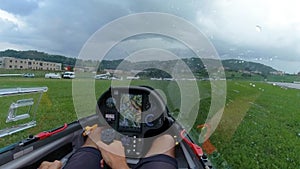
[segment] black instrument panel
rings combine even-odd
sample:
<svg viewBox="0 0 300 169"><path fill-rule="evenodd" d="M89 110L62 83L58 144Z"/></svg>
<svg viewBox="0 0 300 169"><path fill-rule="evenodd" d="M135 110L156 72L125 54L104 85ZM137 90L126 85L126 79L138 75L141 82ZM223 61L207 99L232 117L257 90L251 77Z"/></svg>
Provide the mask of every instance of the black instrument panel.
<svg viewBox="0 0 300 169"><path fill-rule="evenodd" d="M116 88L111 88L106 92L102 96L98 101L98 107L101 114L107 123L109 125L117 131L123 133L128 133L133 132L139 136L143 137L147 130L155 129L161 127L165 116L166 107L161 98L154 90L148 88L142 87L130 87L130 89L123 87L118 87Z"/></svg>
<svg viewBox="0 0 300 169"><path fill-rule="evenodd" d="M139 157L142 153L143 145L143 138L148 137L146 133L154 133L162 129L167 115L167 109L165 104L163 100L157 92L152 89L145 87L130 87L130 88L124 87L117 87L111 88L107 91L99 98L98 103L99 112L104 124L100 124L104 126L109 126L115 130L114 134L116 135L115 138L120 140L125 148L125 152L127 156L135 157Z"/></svg>

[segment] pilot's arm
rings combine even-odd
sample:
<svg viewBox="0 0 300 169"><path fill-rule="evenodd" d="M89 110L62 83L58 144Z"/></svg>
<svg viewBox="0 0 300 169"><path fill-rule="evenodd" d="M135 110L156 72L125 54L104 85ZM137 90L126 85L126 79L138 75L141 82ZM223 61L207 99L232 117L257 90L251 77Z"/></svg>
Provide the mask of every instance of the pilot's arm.
<svg viewBox="0 0 300 169"><path fill-rule="evenodd" d="M113 169L129 169L126 160L125 156L124 149L121 142L116 140L112 142L112 143L108 145L102 142L100 138L101 128L97 128L92 130L84 145L73 154L68 161L64 168L65 169L80 169L84 168L95 169L99 169L103 168L103 161ZM39 168L40 169L60 169L62 166L61 162L56 161L54 162L43 162Z"/></svg>

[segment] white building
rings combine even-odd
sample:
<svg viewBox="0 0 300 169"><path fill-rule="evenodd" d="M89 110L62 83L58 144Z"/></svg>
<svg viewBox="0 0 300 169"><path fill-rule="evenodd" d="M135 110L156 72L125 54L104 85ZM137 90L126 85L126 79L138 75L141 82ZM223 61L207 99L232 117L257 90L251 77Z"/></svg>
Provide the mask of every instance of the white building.
<svg viewBox="0 0 300 169"><path fill-rule="evenodd" d="M24 69L43 70L47 70L60 71L62 67L62 65L61 63L49 62L43 61L39 61L27 59L21 59L10 57L0 57L0 68L9 69Z"/></svg>

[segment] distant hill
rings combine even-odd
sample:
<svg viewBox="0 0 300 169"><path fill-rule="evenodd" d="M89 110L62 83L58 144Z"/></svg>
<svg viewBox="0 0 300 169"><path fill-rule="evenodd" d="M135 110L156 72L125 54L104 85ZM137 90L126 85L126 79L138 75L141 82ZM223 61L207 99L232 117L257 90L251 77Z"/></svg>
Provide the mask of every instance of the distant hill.
<svg viewBox="0 0 300 169"><path fill-rule="evenodd" d="M222 63L225 70L238 71L243 71L256 72L260 72L265 75L270 74L270 72L273 72L278 71L273 68L260 63L250 62L242 60L232 59L228 59L230 60L223 60Z"/></svg>
<svg viewBox="0 0 300 169"><path fill-rule="evenodd" d="M0 57L12 57L26 59L32 59L37 60L54 62L61 63L65 66L75 66L76 60L75 58L71 58L60 55L54 55L41 52L33 50L26 51L6 50L4 51L0 51ZM124 64L123 67L127 70L143 70L146 66L151 65L157 65L161 66L165 68L172 68L177 64L177 60L165 61L155 61L139 62L139 64L133 63L127 61L123 63L122 60L115 60L111 61L107 60L103 60L100 64L98 71L106 69L116 69L120 63ZM271 67L258 63L234 59L227 60L222 60L223 67L228 71L238 71L259 72L262 74L267 75L276 70ZM198 58L184 58L183 61L188 65L192 72L197 73L204 76L207 75L203 62ZM90 61L80 61L82 66L95 66L97 62L89 60ZM205 61L213 64L217 60L207 59Z"/></svg>
<svg viewBox="0 0 300 169"><path fill-rule="evenodd" d="M234 59L230 59L228 60L223 60L221 61L223 66L226 71L243 72L249 72L258 74L267 75L271 73L271 72L275 72L278 71L269 66L267 66L263 64L252 62ZM123 64L122 68L128 71L133 70L142 70L146 67L152 66L155 67L161 67L165 69L170 69L174 67L179 62L176 60L171 60L167 61L148 61L144 62L132 63L127 61L122 63ZM200 58L186 58L182 59L192 72L197 73L199 73L203 75L207 74L205 68L205 66ZM106 69L117 69L117 68L122 61L123 60L116 60L114 61L103 61L100 66L101 70ZM210 65L219 65L217 64L213 64L219 61L217 61L212 59L206 59L202 61L204 61Z"/></svg>

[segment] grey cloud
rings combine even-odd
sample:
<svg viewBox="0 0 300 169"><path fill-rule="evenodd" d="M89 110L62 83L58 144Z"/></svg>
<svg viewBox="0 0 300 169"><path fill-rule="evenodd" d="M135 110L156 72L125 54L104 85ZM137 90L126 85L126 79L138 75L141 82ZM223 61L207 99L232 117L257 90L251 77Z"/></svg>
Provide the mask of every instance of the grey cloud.
<svg viewBox="0 0 300 169"><path fill-rule="evenodd" d="M220 55L224 58L235 58L248 60L263 63L272 66L276 65L276 68L287 71L291 73L299 71L299 68L285 64L278 66L278 62L286 63L293 62L300 65L300 35L299 30L300 22L299 18L295 20L294 15L287 17L289 12L280 7L280 3L291 8L290 10L295 11L291 4L285 3L281 1L272 2L247 0L243 1L236 0L224 1L213 0L211 1L206 1L198 11L198 17L197 22L199 27L211 40L216 47ZM257 26L262 29L257 30ZM249 53L246 51L255 51ZM275 5L276 8L272 9Z"/></svg>
<svg viewBox="0 0 300 169"><path fill-rule="evenodd" d="M49 42L50 46L46 46L43 44L32 44L32 46L39 46L42 50L42 48L59 53L65 53L66 55L75 57L76 56L86 40L98 29L108 22L121 16L126 14L126 10L125 10L114 4L110 1L103 2L99 1L89 1L89 3L82 1L65 0L61 1L49 1L45 2L44 7L42 7L38 10L32 14L39 17L31 17L26 18L28 24L34 29L33 33L39 36L40 39L45 40Z"/></svg>
<svg viewBox="0 0 300 169"><path fill-rule="evenodd" d="M50 1L45 1L43 5L30 16L26 18L29 25L34 28L33 32L43 40L54 43L52 46L44 46L40 43L36 44L32 44L32 46L39 46L40 49L47 48L45 49L61 53L65 53L69 56L76 56L86 40L97 30L106 24L119 17L138 12L147 12L152 11L173 13L185 18L189 18L194 15L192 10L190 8L193 4L186 2L172 1L162 2L159 0L143 1L143 4L139 1L121 1L117 0L105 1L87 1L59 0L54 0ZM39 17L32 17L37 16Z"/></svg>
<svg viewBox="0 0 300 169"><path fill-rule="evenodd" d="M29 46L34 49L52 53L62 54L67 56L76 57L87 39L96 31L115 19L130 14L145 12L158 12L169 13L181 17L194 24L210 39L217 49L220 55L224 58L238 58L250 60L257 58L262 58L266 60L273 56L277 56L276 60L293 60L299 63L300 47L300 34L295 31L300 24L287 25L287 28L283 27L272 27L267 24L266 18L262 7L249 0L244 0L252 6L246 6L237 0L224 1L212 0L208 1L202 0L191 0L187 1L173 0L168 0L164 1L158 0L133 0L129 1L123 0L93 0L89 1L69 0L4 0L0 0L0 9L7 11L13 14L17 14L19 19L27 25L21 29L12 24L0 19L1 25L0 33L1 41L4 42L19 45ZM256 25L263 27L261 32L256 32ZM127 52L134 51L134 47L131 48L125 45ZM166 46L173 43L164 42L165 39L156 44L166 43ZM137 37L135 45L140 45L141 43ZM173 51L177 46L172 45L170 47ZM253 5L255 6L258 12L254 13ZM148 40L146 45L151 46L151 42ZM192 38L194 36L184 32L188 36ZM117 51L124 51L125 47L122 48ZM142 41L144 37L139 37ZM155 39L156 43L160 39ZM255 51L249 53L246 51Z"/></svg>
<svg viewBox="0 0 300 169"><path fill-rule="evenodd" d="M7 11L14 14L23 15L28 15L32 13L32 12L38 8L38 2L33 0L1 0L0 3L0 9Z"/></svg>

